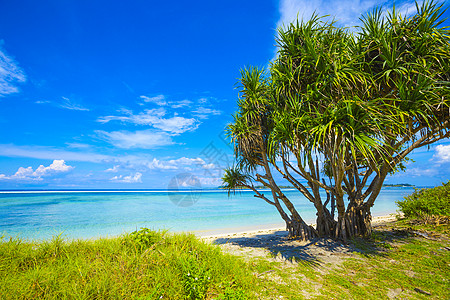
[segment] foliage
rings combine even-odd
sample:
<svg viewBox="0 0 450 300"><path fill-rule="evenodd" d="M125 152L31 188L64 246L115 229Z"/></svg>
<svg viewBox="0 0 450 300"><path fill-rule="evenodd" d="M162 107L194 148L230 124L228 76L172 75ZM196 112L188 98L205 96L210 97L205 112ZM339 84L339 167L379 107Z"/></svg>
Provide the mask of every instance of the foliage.
<svg viewBox="0 0 450 300"><path fill-rule="evenodd" d="M192 299L204 299L207 294L210 279L210 272L205 264L194 257L191 257L185 261L183 267L183 285L186 292L187 298Z"/></svg>
<svg viewBox="0 0 450 300"><path fill-rule="evenodd" d="M142 228L139 230L137 230L131 233L127 236L126 242L131 245L135 246L141 251L142 251L152 246L153 246L163 240L165 232L159 232L153 231L147 228Z"/></svg>
<svg viewBox="0 0 450 300"><path fill-rule="evenodd" d="M410 195L404 197L404 200L396 201L396 203L406 218L415 218L422 219L428 216L450 216L450 181L449 181L441 186L430 188L417 189Z"/></svg>
<svg viewBox="0 0 450 300"><path fill-rule="evenodd" d="M259 198L276 207L292 235L307 239L318 235L344 238L356 235L370 235L370 211L388 174L404 170L408 155L414 150L450 136L450 30L442 26L443 4L426 0L422 5L417 4L417 13L409 17L402 16L394 8L387 14L383 14L381 7L361 17L362 26L352 31L316 15L307 21L297 21L277 31L278 56L268 70L250 67L241 71L238 110L227 130L234 144L236 165L226 171L223 178L224 186L230 191L244 187L252 189ZM277 174L299 190L317 208L317 229L306 226L292 202L284 195L275 179ZM255 184L271 189L271 197L258 193ZM327 201L322 200L320 195L325 190L327 194ZM334 200L338 221L334 219ZM326 203L332 203L331 213ZM346 208L344 198L350 199Z"/></svg>

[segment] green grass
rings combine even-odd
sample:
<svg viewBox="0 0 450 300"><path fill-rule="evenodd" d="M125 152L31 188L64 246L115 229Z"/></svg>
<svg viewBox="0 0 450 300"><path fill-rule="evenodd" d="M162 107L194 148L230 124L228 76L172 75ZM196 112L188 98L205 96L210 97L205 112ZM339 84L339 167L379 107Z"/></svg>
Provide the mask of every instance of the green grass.
<svg viewBox="0 0 450 300"><path fill-rule="evenodd" d="M421 298L421 295L414 291L417 288L428 292L438 298L447 299L450 295L448 289L448 280L450 275L449 268L447 264L450 258L449 254L443 255L430 255L430 249L437 248L427 243L410 241L405 245L401 246L383 256L374 256L369 259L362 260L350 259L345 262L342 267L332 271L328 281L331 282L323 292L330 293L338 287L341 287L346 294L355 296L358 295L370 299L385 298L389 291L397 288L401 289L403 297L412 298ZM350 277L349 274L355 274Z"/></svg>
<svg viewBox="0 0 450 300"><path fill-rule="evenodd" d="M412 225L405 220L385 228L376 230L370 239L355 238L351 244L359 250L335 266L318 260L313 262L299 260L295 263L278 262L269 257L261 257L249 260L226 254L217 246L204 243L192 235L155 232L146 229L116 238L89 240L64 241L60 236L46 242L28 242L18 239L3 240L0 245L0 299L143 299L364 299L386 299L389 295L409 299L450 299L450 251L444 248L450 246L448 233L450 226ZM431 240L418 236L414 232L429 232ZM437 227L440 233L436 235L431 234ZM428 292L431 296L420 293L417 289Z"/></svg>
<svg viewBox="0 0 450 300"><path fill-rule="evenodd" d="M146 230L140 232L110 239L65 241L60 237L55 237L50 241L41 243L27 242L17 239L4 240L0 246L0 299L26 299L35 298L58 299L64 298L89 299L199 299L205 298L242 299L252 298L247 293L256 279L241 259L222 253L219 248L202 242L192 235L159 233Z"/></svg>
<svg viewBox="0 0 450 300"><path fill-rule="evenodd" d="M444 248L450 246L449 236L444 234L450 230L449 224L440 226L441 235L433 236L441 238L426 239L415 235L414 232L433 231L429 225L412 225L402 222L398 222L388 227L374 231L370 239L356 238L350 244L362 251L353 253L353 257L346 258L341 264L337 265L299 263L290 267L280 262L270 267L275 271L258 281L258 286L254 288L267 299L276 299L280 296L286 299L386 299L390 296L402 299L450 299L450 251ZM421 294L418 290L427 292L432 295Z"/></svg>

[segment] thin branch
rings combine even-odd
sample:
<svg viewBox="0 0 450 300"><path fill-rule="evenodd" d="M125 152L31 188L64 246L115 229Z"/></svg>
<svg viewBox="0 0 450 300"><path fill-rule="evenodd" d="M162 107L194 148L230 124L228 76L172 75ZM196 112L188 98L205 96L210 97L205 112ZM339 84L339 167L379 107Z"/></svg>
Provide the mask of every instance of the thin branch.
<svg viewBox="0 0 450 300"><path fill-rule="evenodd" d="M249 186L251 185L243 185L246 187L250 189L255 193L257 194L253 196L259 198L260 198L264 200L268 203L275 206L276 204L275 202L271 201L262 194L255 188L254 187L253 185Z"/></svg>
<svg viewBox="0 0 450 300"><path fill-rule="evenodd" d="M287 163L286 165L287 160L285 158L283 154L282 156L281 156L285 173L280 170L278 166L275 165L275 167L283 176L285 178L292 184L310 201L314 203L314 198L311 194L306 188L306 187L293 177L289 172L287 168Z"/></svg>
<svg viewBox="0 0 450 300"><path fill-rule="evenodd" d="M297 161L297 165L300 171L300 175L304 178L309 182L319 185L322 188L326 190L332 191L333 189L330 187L318 181L314 178L307 172L306 171L301 164L301 161L300 161L298 156L296 154ZM294 170L295 170L289 162L288 163L289 167Z"/></svg>

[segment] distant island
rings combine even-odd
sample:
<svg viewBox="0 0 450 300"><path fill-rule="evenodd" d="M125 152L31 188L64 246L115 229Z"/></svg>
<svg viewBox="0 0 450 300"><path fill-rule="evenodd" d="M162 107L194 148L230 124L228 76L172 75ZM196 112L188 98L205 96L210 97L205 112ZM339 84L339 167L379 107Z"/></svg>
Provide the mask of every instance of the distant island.
<svg viewBox="0 0 450 300"><path fill-rule="evenodd" d="M415 187L417 186L405 183L400 183L402 184L383 184L383 187Z"/></svg>

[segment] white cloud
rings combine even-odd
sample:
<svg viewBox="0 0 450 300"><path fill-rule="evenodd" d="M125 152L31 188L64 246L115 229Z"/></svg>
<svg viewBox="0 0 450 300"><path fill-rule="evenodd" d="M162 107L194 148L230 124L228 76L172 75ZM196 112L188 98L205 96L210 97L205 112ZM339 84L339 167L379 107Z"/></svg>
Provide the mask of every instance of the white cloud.
<svg viewBox="0 0 450 300"><path fill-rule="evenodd" d="M202 166L202 168L207 169L214 169L218 167L214 164L212 163L208 164L206 164Z"/></svg>
<svg viewBox="0 0 450 300"><path fill-rule="evenodd" d="M113 181L127 183L142 183L142 174L138 172L137 171L134 175L130 174L129 176L122 176L124 175L115 176L109 180Z"/></svg>
<svg viewBox="0 0 450 300"><path fill-rule="evenodd" d="M26 167L28 168L20 167L19 167L18 171L13 175L5 178L10 179L27 179L31 177L35 177L36 179L36 176L33 176L34 171L33 171L32 167Z"/></svg>
<svg viewBox="0 0 450 300"><path fill-rule="evenodd" d="M44 100L38 100L33 103L40 104L47 104L54 105L60 108L71 110L80 111L90 111L90 109L83 106L72 99L63 96L61 97L62 101L50 102L52 101Z"/></svg>
<svg viewBox="0 0 450 300"><path fill-rule="evenodd" d="M40 159L53 159L56 157L59 159L74 161L92 162L113 161L116 159L115 157L101 154L86 152L80 152L68 151L55 148L51 147L37 146L18 146L10 144L0 144L0 156L11 157L24 157Z"/></svg>
<svg viewBox="0 0 450 300"><path fill-rule="evenodd" d="M71 166L66 165L64 160L54 160L52 164L47 167L43 167L45 166L41 165L37 168L33 174L36 176L40 177L49 175L53 173L56 173L67 172L73 169L73 167Z"/></svg>
<svg viewBox="0 0 450 300"><path fill-rule="evenodd" d="M170 104L171 108L177 108L186 107L192 104L192 101L185 99L186 100L176 101L171 101Z"/></svg>
<svg viewBox="0 0 450 300"><path fill-rule="evenodd" d="M155 158L149 163L148 163L147 167L150 169L170 170L176 170L180 167L178 165L169 163L162 161L159 160Z"/></svg>
<svg viewBox="0 0 450 300"><path fill-rule="evenodd" d="M200 107L195 110L193 110L193 114L199 118L202 119L206 119L211 115L220 115L222 112L219 110L212 109L210 108Z"/></svg>
<svg viewBox="0 0 450 300"><path fill-rule="evenodd" d="M157 132L153 130L144 130L135 132L125 131L115 131L111 132L101 131L96 131L97 135L102 139L117 147L127 149L134 148L151 149L156 148L161 146L165 146L174 144L170 135L164 132Z"/></svg>
<svg viewBox="0 0 450 300"><path fill-rule="evenodd" d="M62 173L66 173L72 170L74 167L67 165L64 160L54 160L52 164L47 167L40 165L35 171L31 166L26 168L20 166L18 170L14 175L8 176L0 173L0 179L17 180L42 180L42 177L50 177Z"/></svg>
<svg viewBox="0 0 450 300"><path fill-rule="evenodd" d="M91 145L87 144L71 142L69 142L65 144L70 148L81 149L86 149L91 148Z"/></svg>
<svg viewBox="0 0 450 300"><path fill-rule="evenodd" d="M415 168L407 169L404 173L400 173L399 176L404 177L404 176L409 177L407 176L418 177L431 177L437 175L439 172L437 168L432 167L430 168Z"/></svg>
<svg viewBox="0 0 450 300"><path fill-rule="evenodd" d="M120 167L120 165L115 165L111 168L109 168L104 171L107 172L111 172L115 173L118 172L118 171Z"/></svg>
<svg viewBox="0 0 450 300"><path fill-rule="evenodd" d="M182 157L177 159L172 160L162 161L155 158L147 165L149 169L154 169L173 170L184 169L188 166L196 165L201 166L207 165L203 159L199 158L192 158Z"/></svg>
<svg viewBox="0 0 450 300"><path fill-rule="evenodd" d="M165 96L163 95L158 95L154 97L148 97L143 95L139 97L145 102L150 103L154 103L159 106L165 106L167 105L167 101L165 101Z"/></svg>
<svg viewBox="0 0 450 300"><path fill-rule="evenodd" d="M178 101L168 101L165 96L161 94L153 97L150 97L143 95L138 98L142 99L145 103L153 103L159 106L170 106L170 107L175 109L190 106L193 102L191 101L186 99ZM142 105L144 104L140 103L138 104Z"/></svg>
<svg viewBox="0 0 450 300"><path fill-rule="evenodd" d="M434 155L435 158L437 158L438 162L450 162L450 145L439 145L437 146L436 147L436 152Z"/></svg>
<svg viewBox="0 0 450 300"><path fill-rule="evenodd" d="M26 77L24 71L20 68L15 60L7 55L5 51L0 47L0 98L10 94L16 93L19 91L16 85L18 83L22 83L26 81ZM1 47L1 40L0 45Z"/></svg>
<svg viewBox="0 0 450 300"><path fill-rule="evenodd" d="M98 118L98 122L105 123L112 121L119 121L132 124L139 125L147 125L161 130L169 133L173 135L177 135L189 131L193 131L199 127L199 123L196 119L192 118L186 118L175 115L173 117L165 118L166 112L162 107L157 109L147 109L142 112L138 114L134 114L130 111L126 110L122 110L123 115L119 116L106 116Z"/></svg>
<svg viewBox="0 0 450 300"><path fill-rule="evenodd" d="M117 112L122 113L122 116L106 116L100 117L96 120L101 123L107 123L111 121L119 121L127 123L131 123L137 125L150 125L155 122L166 114L166 110L162 108L154 109L148 109L141 113L134 115L132 111L123 108Z"/></svg>
<svg viewBox="0 0 450 300"><path fill-rule="evenodd" d="M84 111L90 111L90 109L86 108L66 97L62 97L63 101L64 100L60 107L63 108L71 110Z"/></svg>
<svg viewBox="0 0 450 300"><path fill-rule="evenodd" d="M200 182L201 185L204 186L211 186L216 187L221 185L222 183L221 176L210 177L206 177L200 176L201 177L197 177Z"/></svg>
<svg viewBox="0 0 450 300"><path fill-rule="evenodd" d="M180 134L189 131L193 131L198 128L199 124L199 123L196 119L192 118L187 118L176 116L173 117L164 119L164 118L159 119L157 122L153 123L154 127L173 134Z"/></svg>
<svg viewBox="0 0 450 300"><path fill-rule="evenodd" d="M106 169L104 172L116 173L125 170L132 172L138 172L142 173L155 171L157 175L162 172L185 171L189 171L201 173L206 173L205 169L211 170L212 169L217 170L218 168L213 164L208 164L201 158L197 157L195 158L183 157L175 159L162 159L137 156L136 157L118 158L115 165L111 168Z"/></svg>

